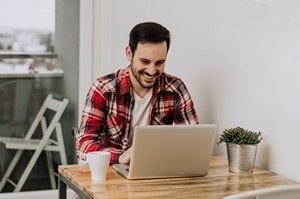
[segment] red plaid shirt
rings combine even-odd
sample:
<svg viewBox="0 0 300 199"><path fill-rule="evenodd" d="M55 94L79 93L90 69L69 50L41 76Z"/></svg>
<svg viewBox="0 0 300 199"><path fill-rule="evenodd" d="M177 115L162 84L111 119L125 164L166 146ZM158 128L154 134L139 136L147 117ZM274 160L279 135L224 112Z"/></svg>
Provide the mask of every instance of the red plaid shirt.
<svg viewBox="0 0 300 199"><path fill-rule="evenodd" d="M88 93L84 108L82 114L80 127L78 132L76 146L78 154L85 154L91 151L106 150L111 152L111 164L117 163L119 155L129 148L128 142L130 130L130 124L134 102L132 87L130 82L129 73L129 67L100 78L93 84ZM176 77L163 73L157 80L153 88L153 94L150 102L149 125L160 125L185 124L195 124L199 123L191 97L183 81ZM85 160L85 156L81 155L81 159Z"/></svg>

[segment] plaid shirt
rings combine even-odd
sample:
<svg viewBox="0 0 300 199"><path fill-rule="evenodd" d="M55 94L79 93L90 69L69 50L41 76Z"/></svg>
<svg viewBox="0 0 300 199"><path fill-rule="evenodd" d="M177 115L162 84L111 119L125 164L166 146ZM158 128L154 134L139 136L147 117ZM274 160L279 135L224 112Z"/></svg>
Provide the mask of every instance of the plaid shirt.
<svg viewBox="0 0 300 199"><path fill-rule="evenodd" d="M134 105L134 98L129 76L129 67L100 78L95 82L89 90L81 118L81 122L77 137L76 145L78 158L85 160L85 154L91 151L108 150L111 154L111 164L117 163L119 155L129 148L129 143L130 123L132 116L132 112ZM183 81L176 77L163 73L157 80L153 88L153 94L150 103L150 108L148 124L154 125L190 124L195 124L199 123L191 97Z"/></svg>

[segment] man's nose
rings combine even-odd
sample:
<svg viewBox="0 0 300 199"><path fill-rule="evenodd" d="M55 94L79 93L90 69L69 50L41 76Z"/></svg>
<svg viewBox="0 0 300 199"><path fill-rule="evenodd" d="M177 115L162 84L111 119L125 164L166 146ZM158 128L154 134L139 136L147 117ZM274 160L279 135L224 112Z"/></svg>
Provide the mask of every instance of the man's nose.
<svg viewBox="0 0 300 199"><path fill-rule="evenodd" d="M157 73L157 68L156 70L155 64L150 64L147 71L149 74L153 76L154 75Z"/></svg>

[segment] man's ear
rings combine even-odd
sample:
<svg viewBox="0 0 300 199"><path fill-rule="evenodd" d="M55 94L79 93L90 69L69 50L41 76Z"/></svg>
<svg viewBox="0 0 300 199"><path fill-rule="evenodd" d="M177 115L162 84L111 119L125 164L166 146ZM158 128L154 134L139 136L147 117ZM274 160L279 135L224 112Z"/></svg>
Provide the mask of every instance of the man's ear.
<svg viewBox="0 0 300 199"><path fill-rule="evenodd" d="M127 59L130 63L132 60L132 52L129 46L127 46L125 50L126 52Z"/></svg>

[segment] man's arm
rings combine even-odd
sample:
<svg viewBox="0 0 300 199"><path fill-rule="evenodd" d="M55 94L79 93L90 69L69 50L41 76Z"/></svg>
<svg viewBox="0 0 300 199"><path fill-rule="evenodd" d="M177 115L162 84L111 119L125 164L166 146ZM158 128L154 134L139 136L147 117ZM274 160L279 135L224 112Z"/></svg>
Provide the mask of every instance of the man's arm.
<svg viewBox="0 0 300 199"><path fill-rule="evenodd" d="M111 153L110 162L111 164L119 162L118 161L119 156L122 151L117 149L111 148L104 134L104 129L106 125L106 120L107 116L106 109L106 102L105 98L103 94L99 88L99 84L97 81L90 89L86 99L85 105L81 115L81 121L77 136L76 143L77 155L81 160L86 161L85 155L89 152L94 151L108 151Z"/></svg>
<svg viewBox="0 0 300 199"><path fill-rule="evenodd" d="M187 89L187 88L183 82L181 82L177 88L177 93L178 95L175 104L174 119L174 123L177 124L197 124L200 122L199 121L198 117L194 108L194 104L192 100L191 96Z"/></svg>

